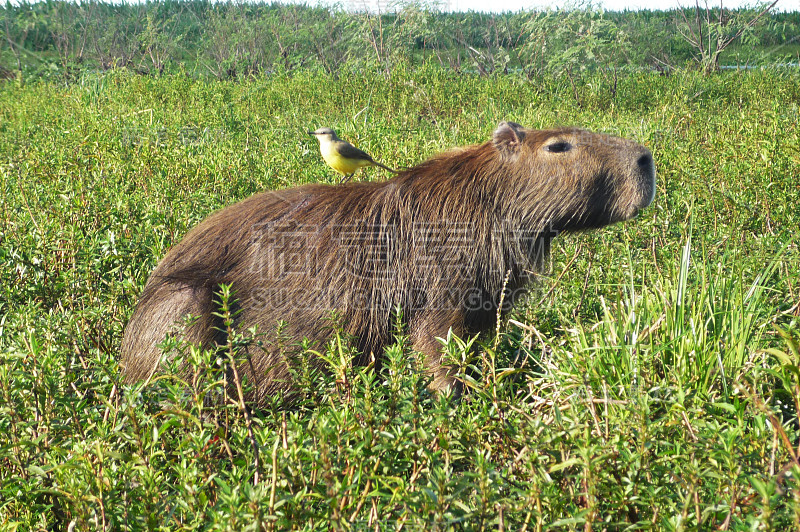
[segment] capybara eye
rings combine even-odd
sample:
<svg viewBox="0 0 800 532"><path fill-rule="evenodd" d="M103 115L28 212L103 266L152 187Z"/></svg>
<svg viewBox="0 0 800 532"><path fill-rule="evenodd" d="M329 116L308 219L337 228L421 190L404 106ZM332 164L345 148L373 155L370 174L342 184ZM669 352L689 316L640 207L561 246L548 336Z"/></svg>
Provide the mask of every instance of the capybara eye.
<svg viewBox="0 0 800 532"><path fill-rule="evenodd" d="M553 153L561 153L571 150L572 146L570 143L562 141L563 142L557 142L549 145L545 147L546 150Z"/></svg>

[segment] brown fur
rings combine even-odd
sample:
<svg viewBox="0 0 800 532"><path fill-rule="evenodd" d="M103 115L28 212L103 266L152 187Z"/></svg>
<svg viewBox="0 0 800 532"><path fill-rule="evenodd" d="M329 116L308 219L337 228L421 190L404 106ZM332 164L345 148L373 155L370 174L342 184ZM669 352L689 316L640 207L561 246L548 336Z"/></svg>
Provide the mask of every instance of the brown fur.
<svg viewBox="0 0 800 532"><path fill-rule="evenodd" d="M441 154L382 183L353 183L341 186L312 185L260 194L216 212L188 233L161 261L149 279L124 335L122 350L124 373L129 382L144 378L154 370L161 353L157 346L187 313L200 318L183 333L187 339L210 346L223 340L214 316L217 285L232 284L240 311L238 324L269 333L280 319L288 323L285 333L298 340L305 337L318 346L330 335L328 311L337 309L344 330L355 338L359 351L380 357L383 347L392 341L391 325L394 308L402 307L413 346L426 355L426 364L434 379L431 387L439 390L452 384L451 369L441 364L441 352L436 337L445 337L450 329L458 335L478 333L493 328L506 277L504 301L512 304L546 256L552 240L559 232L595 228L630 218L653 200L655 176L651 152L634 142L576 129L536 131L503 121L489 142ZM255 403L280 389L289 390L286 361L273 351L253 348L243 369L256 384Z"/></svg>

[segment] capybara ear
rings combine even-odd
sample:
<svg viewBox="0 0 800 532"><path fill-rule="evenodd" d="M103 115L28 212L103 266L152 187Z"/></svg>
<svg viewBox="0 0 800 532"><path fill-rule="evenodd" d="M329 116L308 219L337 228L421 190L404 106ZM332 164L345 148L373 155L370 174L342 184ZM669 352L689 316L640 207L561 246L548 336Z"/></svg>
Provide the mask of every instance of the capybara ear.
<svg viewBox="0 0 800 532"><path fill-rule="evenodd" d="M493 134L492 143L498 151L504 154L511 154L517 152L525 135L523 126L513 122L504 121L499 123Z"/></svg>

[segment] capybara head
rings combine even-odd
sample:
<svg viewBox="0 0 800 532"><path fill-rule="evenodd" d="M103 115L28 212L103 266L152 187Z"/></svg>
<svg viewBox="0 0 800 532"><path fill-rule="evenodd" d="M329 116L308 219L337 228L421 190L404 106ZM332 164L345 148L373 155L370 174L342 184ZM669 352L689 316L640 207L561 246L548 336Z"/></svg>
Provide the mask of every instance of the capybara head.
<svg viewBox="0 0 800 532"><path fill-rule="evenodd" d="M218 316L218 285L232 285L237 301L237 325L270 334L279 322L287 323L281 333L320 347L331 334L327 318L335 310L345 332L352 336L365 360L379 357L391 340L394 309L402 309L413 348L423 352L434 390L454 386L453 369L443 362L438 337L480 333L492 329L497 316L518 298L549 251L552 239L560 232L595 228L631 218L651 203L656 186L652 153L635 142L573 128L536 131L505 121L498 126L489 142L440 154L381 183L351 183L341 186L313 185L259 194L215 213L193 229L161 261L149 279L123 337L122 352L124 373L130 382L156 372L162 354L157 345L170 333L211 348L226 341ZM256 386L251 398L258 405L270 394L293 391L285 351L250 346L241 369ZM189 328L179 327L187 313L197 318Z"/></svg>
<svg viewBox="0 0 800 532"><path fill-rule="evenodd" d="M524 196L520 198L525 203L531 202L538 208L530 215L541 218L541 198L547 198L553 202L547 206L551 211L553 226L562 230L595 228L632 218L653 201L655 190L655 172L652 154L643 146L625 139L592 133L575 128L543 131L529 131L514 123L500 123L493 136L493 144L500 154L507 174L523 181Z"/></svg>

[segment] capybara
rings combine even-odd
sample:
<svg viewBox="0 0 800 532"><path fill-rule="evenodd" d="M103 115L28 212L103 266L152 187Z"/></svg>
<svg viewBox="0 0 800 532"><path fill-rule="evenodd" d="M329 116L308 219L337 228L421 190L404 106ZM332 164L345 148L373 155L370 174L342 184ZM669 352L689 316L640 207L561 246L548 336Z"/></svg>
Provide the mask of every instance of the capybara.
<svg viewBox="0 0 800 532"><path fill-rule="evenodd" d="M560 232L596 228L632 218L654 199L655 171L651 151L632 141L573 128L532 131L512 122L501 122L489 142L442 153L383 182L349 183L341 186L311 185L259 194L216 212L194 228L165 255L150 277L124 334L122 349L123 372L130 383L156 372L162 352L157 346L171 333L210 348L227 341L218 314L218 284L231 285L235 294L238 326L243 330L253 326L269 336L284 321L280 336L322 347L331 333L330 312L337 312L341 328L352 337L364 361L381 357L384 347L393 341L394 309L401 309L412 346L423 353L426 367L432 376L431 389L441 390L454 385L453 369L442 363L440 336L476 334L493 328L502 301L504 312L524 289L549 252L552 240ZM291 392L292 387L286 355L263 341L263 347L251 344L240 370L255 386L251 399L256 405L275 392ZM183 329L186 314L197 320Z"/></svg>

